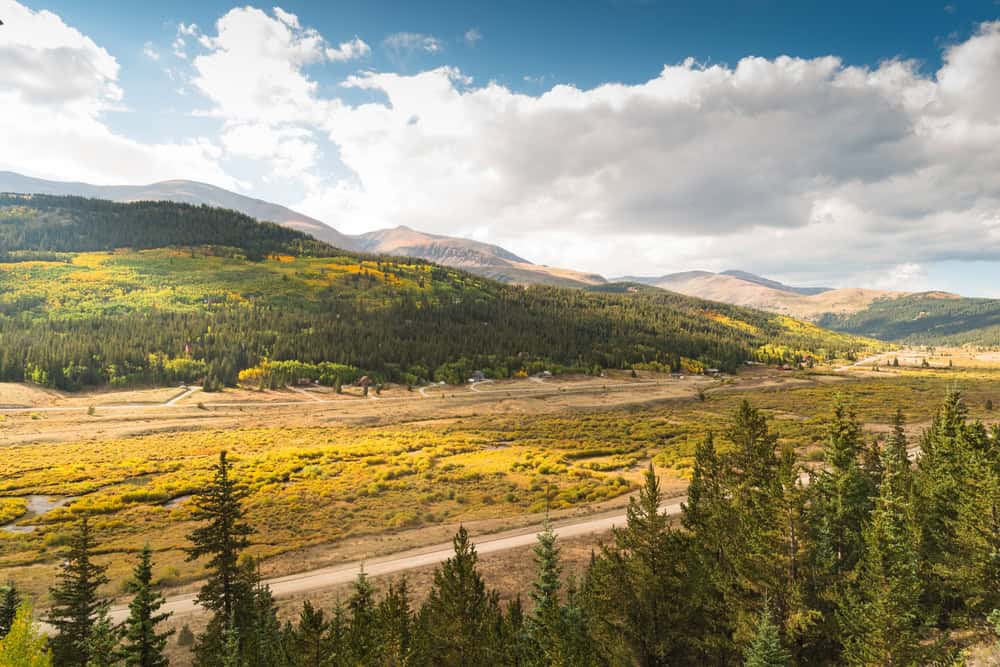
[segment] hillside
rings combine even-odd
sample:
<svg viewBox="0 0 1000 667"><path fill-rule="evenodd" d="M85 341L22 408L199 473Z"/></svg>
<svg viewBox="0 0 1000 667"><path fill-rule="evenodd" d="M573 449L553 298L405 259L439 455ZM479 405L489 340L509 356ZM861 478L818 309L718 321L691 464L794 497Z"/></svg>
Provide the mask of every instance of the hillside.
<svg viewBox="0 0 1000 667"><path fill-rule="evenodd" d="M461 381L475 368L501 378L520 370L618 368L644 362L678 369L682 363L731 368L750 358L778 360L803 353L840 355L872 349L872 342L781 317L664 292L602 293L546 287L520 288L417 260L356 255L341 251L294 231L255 222L228 211L170 203L119 204L74 198L1 196L0 205L0 313L0 380L31 380L47 386L74 388L87 385L179 382L207 378L210 386L236 383L239 373L266 360L340 364L390 380L412 383L433 379Z"/></svg>
<svg viewBox="0 0 1000 667"><path fill-rule="evenodd" d="M12 172L0 171L0 193L32 193L75 196L104 199L118 202L167 201L232 209L257 220L270 221L288 228L303 232L340 249L420 258L439 264L454 267L503 282L522 284L538 284L580 287L604 282L604 278L598 275L534 264L498 246L461 238L429 234L403 227L381 230L354 236L343 234L325 223L280 205L242 195L204 183L185 180L172 180L139 186L125 185L101 186L84 183L53 181L29 177Z"/></svg>
<svg viewBox="0 0 1000 667"><path fill-rule="evenodd" d="M576 287L605 283L605 279L598 275L534 264L498 246L460 238L423 233L404 226L376 231L352 237L358 249L390 255L417 257L442 265L458 268L502 282L521 284L537 284Z"/></svg>
<svg viewBox="0 0 1000 667"><path fill-rule="evenodd" d="M891 298L901 293L855 288L835 289L794 287L741 271L730 271L719 273L704 271L691 271L650 278L636 277L623 279L642 283L700 298L754 308L787 315L801 319L816 320L828 314L852 313L864 309L877 298Z"/></svg>
<svg viewBox="0 0 1000 667"><path fill-rule="evenodd" d="M237 211L257 220L269 221L288 228L307 233L338 248L355 249L352 240L326 224L285 207L262 200L245 196L207 184L185 180L169 180L142 186L121 185L101 186L84 183L52 181L24 176L16 173L0 171L0 193L32 193L56 195L68 195L109 200L118 202L165 201L198 205L205 205Z"/></svg>
<svg viewBox="0 0 1000 667"><path fill-rule="evenodd" d="M890 299L877 299L866 309L846 315L826 315L817 320L821 325L842 331L888 340L896 340L910 343L1000 346L1000 300L962 297L947 293L929 292L907 295Z"/></svg>

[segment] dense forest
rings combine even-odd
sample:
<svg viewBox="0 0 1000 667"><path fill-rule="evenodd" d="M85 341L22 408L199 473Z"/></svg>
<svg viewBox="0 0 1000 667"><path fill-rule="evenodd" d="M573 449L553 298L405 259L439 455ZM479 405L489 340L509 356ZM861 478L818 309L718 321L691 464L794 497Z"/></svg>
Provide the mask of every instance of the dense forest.
<svg viewBox="0 0 1000 667"><path fill-rule="evenodd" d="M240 372L268 361L326 362L354 367L383 381L415 383L432 380L460 382L477 369L497 378L544 369L585 371L649 364L668 369L688 367L733 369L745 360L794 361L803 356L847 357L871 349L875 342L832 332L776 315L650 290L592 291L506 285L413 259L364 256L341 251L299 233L224 210L162 202L115 203L70 197L0 196L0 381L23 381L70 390L87 386L204 381L209 389L237 383Z"/></svg>
<svg viewBox="0 0 1000 667"><path fill-rule="evenodd" d="M429 595L417 606L403 577L378 590L362 571L345 602L326 611L306 602L296 622L279 623L274 602L253 561L243 557L255 534L241 507L246 494L237 465L222 452L211 483L193 500L199 525L190 535L189 559L207 559L210 573L197 598L212 618L199 637L184 628L175 641L193 648L194 664L203 667L506 665L624 666L709 665L960 665L967 645L996 640L1000 625L1000 429L969 420L960 395L952 393L917 443L908 442L899 412L893 429L882 437L868 440L850 409L836 404L821 466L805 473L789 447L779 448L763 415L744 401L716 439L708 433L697 451L691 483L678 526L660 510L662 495L652 466L627 510L627 524L596 552L581 577L563 576L558 541L550 528L539 534L534 556L538 575L525 595L504 604L478 573L476 552L464 528L454 538L454 556L437 569ZM38 657L31 665L162 665L169 635L160 630L162 597L150 584L151 554L144 550L136 564L129 618L121 628L111 623L97 589L108 580L92 558L99 550L84 519L65 556L46 619L62 631L46 645L19 604L15 581L0 602L0 630L15 638L0 642L0 659L32 649Z"/></svg>
<svg viewBox="0 0 1000 667"><path fill-rule="evenodd" d="M1000 300L944 296L937 293L925 293L877 300L863 310L850 314L826 314L818 321L818 325L839 331L881 339L919 344L1000 346Z"/></svg>

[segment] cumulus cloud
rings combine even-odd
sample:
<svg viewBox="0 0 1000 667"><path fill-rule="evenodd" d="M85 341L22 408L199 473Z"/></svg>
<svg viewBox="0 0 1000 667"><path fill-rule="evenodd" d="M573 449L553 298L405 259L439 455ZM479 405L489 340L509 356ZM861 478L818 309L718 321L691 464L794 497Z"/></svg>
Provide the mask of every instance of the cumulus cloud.
<svg viewBox="0 0 1000 667"><path fill-rule="evenodd" d="M924 74L914 62L891 60L871 68L846 66L839 58L744 58L733 66L703 66L691 60L664 67L659 76L638 85L609 84L586 90L560 84L537 96L522 94L495 83L475 87L454 68L440 68L412 75L370 72L349 78L343 85L382 93L386 101L329 108L322 124L357 180L315 192L301 204L313 214L348 229L403 224L444 233L478 232L545 263L578 263L564 249L591 244L607 254L581 267L615 274L634 268L637 259L652 269L747 266L768 270L854 274L871 269L955 259L985 259L1000 253L1000 23L986 23L968 40L947 48L939 71ZM577 242L549 243L554 235L575 237Z"/></svg>
<svg viewBox="0 0 1000 667"><path fill-rule="evenodd" d="M118 83L119 63L105 49L49 11L34 11L12 0L0 0L0 11L5 23L4 41L0 46L0 67L6 74L0 95L0 168L42 176L107 183L138 182L181 177L198 178L225 186L235 186L235 181L220 169L217 162L222 150L207 140L195 138L183 143L143 144L114 133L103 121L105 112L121 109L124 95Z"/></svg>
<svg viewBox="0 0 1000 667"><path fill-rule="evenodd" d="M327 58L332 61L347 61L365 57L369 55L371 50L369 45L359 38L355 37L354 39L341 43L337 48L326 48L326 54Z"/></svg>
<svg viewBox="0 0 1000 667"><path fill-rule="evenodd" d="M143 50L143 55L150 59L150 60L157 61L160 59L160 55L151 42L147 41L144 45Z"/></svg>

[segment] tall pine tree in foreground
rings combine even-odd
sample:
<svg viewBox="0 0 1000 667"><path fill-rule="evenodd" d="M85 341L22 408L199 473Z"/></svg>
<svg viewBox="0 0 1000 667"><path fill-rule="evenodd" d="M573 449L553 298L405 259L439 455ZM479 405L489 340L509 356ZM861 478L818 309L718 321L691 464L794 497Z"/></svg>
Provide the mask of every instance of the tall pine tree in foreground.
<svg viewBox="0 0 1000 667"><path fill-rule="evenodd" d="M21 603L20 595L14 583L11 580L4 589L0 590L0 639L2 639L10 630L13 625L16 615Z"/></svg>
<svg viewBox="0 0 1000 667"><path fill-rule="evenodd" d="M240 567L240 555L249 545L249 536L254 530L245 522L241 502L249 492L232 478L232 467L226 452L221 451L218 462L213 468L213 478L208 487L192 499L192 519L204 522L189 535L192 546L186 550L189 562L207 556L207 580L198 593L197 602L214 614L195 648L196 664L205 667L219 665L231 649L230 643L243 639L239 628L230 626L249 624L249 602L253 595L253 589Z"/></svg>
<svg viewBox="0 0 1000 667"><path fill-rule="evenodd" d="M844 657L850 665L892 666L924 664L925 650L921 643L927 633L920 606L923 589L920 570L918 530L914 516L912 502L908 494L909 462L905 456L905 442L896 437L888 442L883 455L883 474L871 520L863 531L864 553L860 566L859 585L839 614L846 635Z"/></svg>
<svg viewBox="0 0 1000 667"><path fill-rule="evenodd" d="M139 561L133 572L132 585L136 593L129 605L130 614L125 623L125 643L122 654L125 664L129 667L164 667L169 663L163 653L168 639L174 631L157 632L157 626L169 617L170 613L158 613L164 602L163 596L152 588L152 553L148 543L140 553Z"/></svg>
<svg viewBox="0 0 1000 667"><path fill-rule="evenodd" d="M46 620L55 628L57 633L50 641L55 663L61 667L87 667L91 663L107 660L109 656L103 654L103 646L96 646L94 640L102 639L107 622L108 602L98 595L99 588L108 582L105 572L106 568L93 562L94 543L89 522L85 515L70 541L69 551L58 575L56 585L49 589L53 603ZM97 629L103 630L94 636Z"/></svg>
<svg viewBox="0 0 1000 667"><path fill-rule="evenodd" d="M454 555L435 571L433 586L418 619L420 638L418 663L451 666L480 666L494 663L494 640L501 614L496 594L488 591L477 569L478 556L466 529L461 527L453 540Z"/></svg>

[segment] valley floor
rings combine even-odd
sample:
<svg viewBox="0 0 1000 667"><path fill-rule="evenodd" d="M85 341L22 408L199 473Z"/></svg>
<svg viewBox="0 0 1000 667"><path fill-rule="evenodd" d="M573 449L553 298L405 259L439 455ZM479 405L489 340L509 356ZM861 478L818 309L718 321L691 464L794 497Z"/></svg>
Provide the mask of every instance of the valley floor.
<svg viewBox="0 0 1000 667"><path fill-rule="evenodd" d="M148 539L156 553L156 577L177 613L173 623L200 623L190 598L203 571L180 551L193 525L186 504L222 448L231 452L242 480L249 484L248 517L257 529L253 549L288 614L305 598L322 601L337 597L362 564L375 579L407 573L419 597L436 563L449 555L448 541L461 522L478 538L486 581L509 597L523 591L533 572L530 548L547 506L560 531L568 573L580 569L621 513L644 467L652 460L675 506L683 495L695 445L708 430L723 431L728 415L744 397L766 412L780 441L793 445L807 464L815 463L834 397L839 394L853 406L870 432L885 431L897 406L910 418L910 431L919 433L950 387L963 390L972 416L995 422L986 400L1000 401L1000 357L957 350L902 350L838 370L788 371L750 366L733 378L675 377L646 373L487 382L469 386L389 387L366 398L354 387L341 394L315 387L260 392L243 390L207 393L185 387L67 395L22 385L0 385L0 501L11 505L0 535L0 579L12 579L43 607L69 526L82 511L91 515L112 582L106 594L119 595L135 554ZM30 503L35 515L18 515L18 502Z"/></svg>

